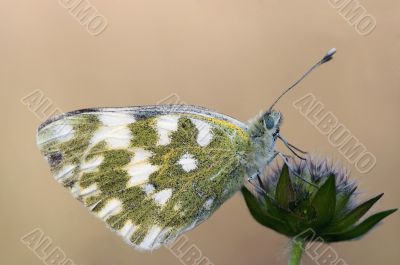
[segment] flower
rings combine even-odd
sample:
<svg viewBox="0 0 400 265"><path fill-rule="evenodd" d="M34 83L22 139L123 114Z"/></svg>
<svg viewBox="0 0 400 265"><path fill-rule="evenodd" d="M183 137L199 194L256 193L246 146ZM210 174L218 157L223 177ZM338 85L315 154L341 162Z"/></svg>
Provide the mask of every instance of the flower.
<svg viewBox="0 0 400 265"><path fill-rule="evenodd" d="M253 184L261 186L257 189L242 188L242 192L250 212L256 221L265 226L289 237L299 237L304 241L315 241L334 242L355 239L364 235L383 219L398 210L392 209L379 212L361 220L370 208L382 197L383 193L362 203L357 202L357 182L350 180L349 171L337 164L334 164L327 159L308 156L305 161L299 160L293 160L290 164L290 168L286 165L274 164L264 178ZM304 231L312 231L312 237Z"/></svg>

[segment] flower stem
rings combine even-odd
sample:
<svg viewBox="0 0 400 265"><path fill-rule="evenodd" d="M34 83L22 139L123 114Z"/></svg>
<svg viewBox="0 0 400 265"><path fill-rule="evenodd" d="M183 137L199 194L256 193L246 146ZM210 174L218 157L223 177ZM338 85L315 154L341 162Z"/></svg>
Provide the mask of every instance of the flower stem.
<svg viewBox="0 0 400 265"><path fill-rule="evenodd" d="M292 249L289 260L288 265L299 265L301 260L302 254L305 246L305 242L301 240L297 239L296 240L292 240Z"/></svg>

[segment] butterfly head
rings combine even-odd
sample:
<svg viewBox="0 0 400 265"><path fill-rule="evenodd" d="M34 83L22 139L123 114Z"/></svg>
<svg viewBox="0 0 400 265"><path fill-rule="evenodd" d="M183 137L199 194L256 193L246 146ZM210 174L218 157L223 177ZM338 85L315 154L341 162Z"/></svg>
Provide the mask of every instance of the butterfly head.
<svg viewBox="0 0 400 265"><path fill-rule="evenodd" d="M279 132L283 117L282 113L276 110L269 110L257 116L254 119L250 121L249 133L253 141L257 142L259 141L262 143L268 143L267 146L268 146L274 142L276 136Z"/></svg>
<svg viewBox="0 0 400 265"><path fill-rule="evenodd" d="M279 129L282 120L282 116L281 112L273 110L272 110L263 114L262 118L262 122L265 129L265 130L270 132L273 134L280 130Z"/></svg>

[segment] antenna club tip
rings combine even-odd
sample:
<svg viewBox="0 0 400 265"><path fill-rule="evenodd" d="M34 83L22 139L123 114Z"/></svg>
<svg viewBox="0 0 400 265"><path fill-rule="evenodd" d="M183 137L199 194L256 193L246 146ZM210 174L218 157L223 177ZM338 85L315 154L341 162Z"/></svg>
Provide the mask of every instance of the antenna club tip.
<svg viewBox="0 0 400 265"><path fill-rule="evenodd" d="M332 48L327 52L326 56L331 57L337 52L337 49L336 48Z"/></svg>
<svg viewBox="0 0 400 265"><path fill-rule="evenodd" d="M333 56L336 52L337 51L336 48L333 48L329 50L320 62L321 64L325 63L329 61L333 58Z"/></svg>

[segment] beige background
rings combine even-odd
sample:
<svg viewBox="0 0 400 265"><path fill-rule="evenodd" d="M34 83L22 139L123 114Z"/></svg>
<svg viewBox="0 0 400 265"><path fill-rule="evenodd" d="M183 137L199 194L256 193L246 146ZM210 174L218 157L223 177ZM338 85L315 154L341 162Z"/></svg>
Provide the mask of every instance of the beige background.
<svg viewBox="0 0 400 265"><path fill-rule="evenodd" d="M0 264L43 264L19 239L38 226L79 265L170 264L181 264L168 250L163 249L150 253L139 253L128 246L91 215L52 179L47 166L35 146L35 131L41 120L19 100L38 88L54 103L53 107L67 111L86 107L154 104L174 92L186 103L205 106L245 121L270 104L274 98L329 48L335 46L339 51L335 60L319 70L278 105L285 115L282 133L292 142L311 151L323 152L344 160L328 142L292 105L293 101L310 92L326 105L377 158L377 166L369 174L352 173L360 180L365 197L382 192L386 194L375 210L400 206L399 183L400 88L400 44L399 21L400 2L396 0L378 1L362 0L362 5L377 19L377 28L368 36L361 36L337 12L328 1L226 0L173 0L119 1L91 0L92 4L108 19L108 27L100 36L91 36L57 0L47 1L7 0L0 4L0 53L1 129L0 242ZM215 265L230 264L285 264L288 246L286 238L262 227L252 220L240 195L236 195L208 221L188 234L191 243L196 244ZM399 245L400 227L399 214L395 214L361 241L333 245L338 254L349 264L397 264L400 259Z"/></svg>

